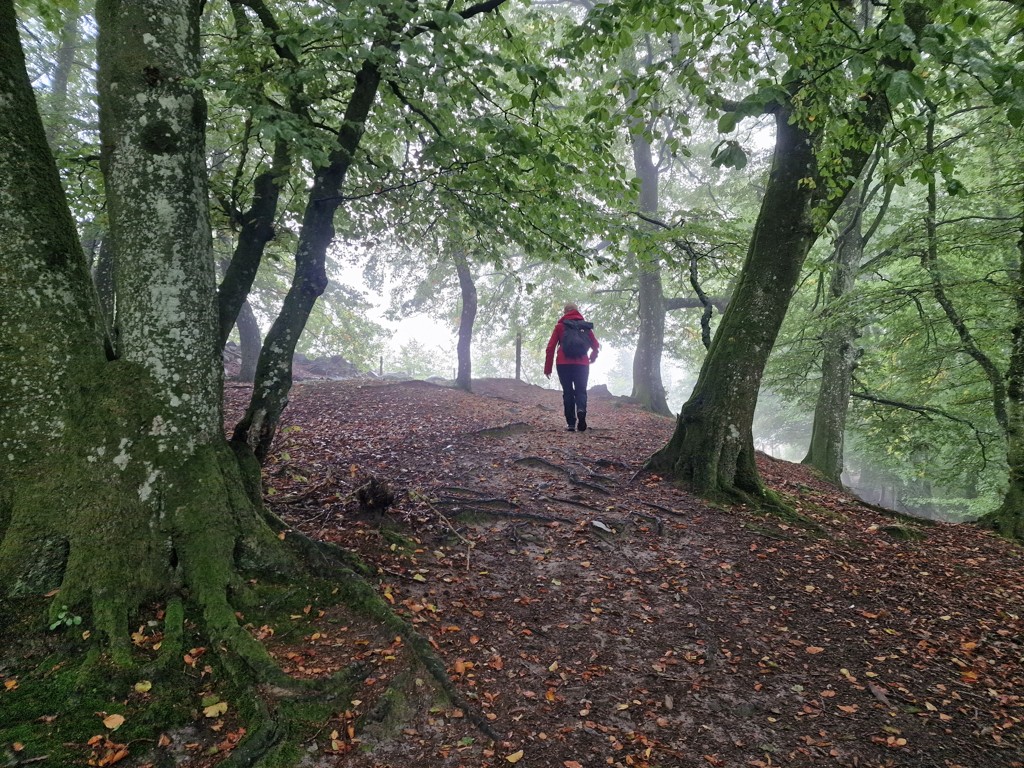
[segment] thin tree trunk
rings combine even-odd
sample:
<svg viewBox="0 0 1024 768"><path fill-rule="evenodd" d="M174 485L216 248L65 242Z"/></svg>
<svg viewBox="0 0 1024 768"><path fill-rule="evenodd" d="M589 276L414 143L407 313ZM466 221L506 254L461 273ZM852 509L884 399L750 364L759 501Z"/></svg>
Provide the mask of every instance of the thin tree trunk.
<svg viewBox="0 0 1024 768"><path fill-rule="evenodd" d="M236 246L218 290L219 337L218 342L223 349L250 292L261 262L267 243L274 237L274 226L280 194L286 179L290 157L287 143L279 139L275 144L274 154L269 168L255 178L252 206L241 215L241 225Z"/></svg>
<svg viewBox="0 0 1024 768"><path fill-rule="evenodd" d="M660 262L652 252L637 256L638 304L639 323L637 345L633 362L633 385L631 398L647 409L659 414L670 415L661 374L661 362L664 344L665 311ZM639 212L650 217L657 216L659 201L659 172L651 157L651 145L642 134L633 134L632 147L635 171L640 182Z"/></svg>
<svg viewBox="0 0 1024 768"><path fill-rule="evenodd" d="M473 329L478 307L477 290L475 286L466 255L462 250L457 250L453 255L459 280L462 303L458 333L457 352L458 368L455 382L457 387L467 392L471 391L471 344Z"/></svg>
<svg viewBox="0 0 1024 768"><path fill-rule="evenodd" d="M522 358L522 333L517 331L516 338L515 365L515 378L518 382L521 380Z"/></svg>
<svg viewBox="0 0 1024 768"><path fill-rule="evenodd" d="M114 347L116 347L116 329L114 324L116 309L115 261L112 242L109 232L104 232L101 237L96 260L92 273L100 305L106 325L110 330L111 337L115 339Z"/></svg>
<svg viewBox="0 0 1024 768"><path fill-rule="evenodd" d="M239 331L241 360L238 377L240 381L252 383L254 381L256 369L261 347L261 336L258 322L249 302L244 301L237 316L236 324Z"/></svg>
<svg viewBox="0 0 1024 768"><path fill-rule="evenodd" d="M295 275L279 315L265 338L257 368L252 398L243 419L236 425L232 439L234 444L248 446L262 463L270 449L281 414L286 406L292 381L292 360L297 343L315 303L327 286L326 253L334 237L334 215L341 202L341 189L360 143L368 116L377 94L381 78L379 65L375 59L366 59L356 77L355 87L344 115L336 149L331 154L329 164L316 172L303 219L301 232L295 256Z"/></svg>
<svg viewBox="0 0 1024 768"><path fill-rule="evenodd" d="M70 77L75 63L75 56L80 39L79 26L81 15L80 3L76 1L70 4L65 11L58 50L54 59L54 65L50 75L50 96L48 106L49 118L47 122L46 133L49 144L55 151L67 133L69 123L67 111L67 107Z"/></svg>
<svg viewBox="0 0 1024 768"><path fill-rule="evenodd" d="M857 319L846 316L841 309L837 312L836 304L852 290L863 254L862 211L861 196L855 188L845 199L837 214L840 232L835 245L829 290L822 316L823 321L821 377L809 448L803 463L814 467L833 483L840 485L844 464L843 458L845 429L849 406L852 377L857 357L855 342L858 335Z"/></svg>
<svg viewBox="0 0 1024 768"><path fill-rule="evenodd" d="M1001 429L1007 431L1008 421L1006 410L1006 387L1003 376L994 362L978 345L974 336L947 293L938 258L937 215L937 194L936 173L934 168L929 172L927 190L927 210L925 218L926 246L921 253L921 264L930 280L933 294L950 324L959 337L964 352L978 364L990 384L994 415ZM926 134L926 153L933 158L936 149L934 140L935 113L930 110Z"/></svg>

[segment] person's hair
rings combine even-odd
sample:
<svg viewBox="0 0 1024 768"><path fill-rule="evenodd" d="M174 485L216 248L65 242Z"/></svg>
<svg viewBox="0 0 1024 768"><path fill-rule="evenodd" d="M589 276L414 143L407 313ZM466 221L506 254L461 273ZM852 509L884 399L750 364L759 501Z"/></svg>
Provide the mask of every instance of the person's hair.
<svg viewBox="0 0 1024 768"><path fill-rule="evenodd" d="M579 311L578 307L575 303L567 302L564 306L564 313L567 313L575 311Z"/></svg>

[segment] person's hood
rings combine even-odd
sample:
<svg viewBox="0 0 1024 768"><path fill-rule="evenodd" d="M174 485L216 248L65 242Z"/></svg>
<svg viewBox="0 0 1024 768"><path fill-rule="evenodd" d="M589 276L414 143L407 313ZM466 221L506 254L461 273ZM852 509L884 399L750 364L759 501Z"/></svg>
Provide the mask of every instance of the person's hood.
<svg viewBox="0 0 1024 768"><path fill-rule="evenodd" d="M565 314L560 320L560 322L566 320L585 320L584 316L577 310L573 310Z"/></svg>

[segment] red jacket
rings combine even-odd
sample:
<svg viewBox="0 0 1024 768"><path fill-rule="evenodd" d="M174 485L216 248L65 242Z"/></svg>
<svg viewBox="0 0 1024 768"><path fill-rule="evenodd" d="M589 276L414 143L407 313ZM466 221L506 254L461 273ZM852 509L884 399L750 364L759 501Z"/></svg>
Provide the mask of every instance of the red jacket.
<svg viewBox="0 0 1024 768"><path fill-rule="evenodd" d="M571 311L563 316L556 324L547 345L544 374L549 377L553 369L553 362L559 364L579 364L586 365L597 360L599 345L592 329L587 332L591 342L591 349L589 353L589 357L585 355L578 358L567 358L560 344L565 328L562 323L563 320L584 320L583 315L577 311ZM557 346L557 358L554 356Z"/></svg>

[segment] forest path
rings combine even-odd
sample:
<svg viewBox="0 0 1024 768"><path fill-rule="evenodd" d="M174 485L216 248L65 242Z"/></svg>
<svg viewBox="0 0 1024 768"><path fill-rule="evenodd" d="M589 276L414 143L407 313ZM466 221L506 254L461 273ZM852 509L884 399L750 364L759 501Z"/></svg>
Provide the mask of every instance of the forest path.
<svg viewBox="0 0 1024 768"><path fill-rule="evenodd" d="M598 391L591 394L587 433L564 432L559 393L513 381L483 379L470 394L427 383L307 382L295 386L266 475L269 505L297 530L356 551L377 570L373 585L431 641L460 692L503 738L492 743L456 708L437 704L422 672L402 684L404 650L399 642L329 608L298 617L301 637L267 641L294 674L325 675L359 658L376 666L364 689L311 744L309 765L324 766L734 766L1024 766L1024 621L1021 551L969 526L907 523L865 507L798 465L761 458L764 480L822 528L814 534L740 508L718 508L640 470L647 456L669 439L674 422ZM406 685L412 704L397 726L368 722L387 683ZM397 501L383 513L357 499L370 477L388 484ZM230 388L228 406L244 402L245 388Z"/></svg>

